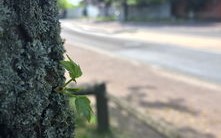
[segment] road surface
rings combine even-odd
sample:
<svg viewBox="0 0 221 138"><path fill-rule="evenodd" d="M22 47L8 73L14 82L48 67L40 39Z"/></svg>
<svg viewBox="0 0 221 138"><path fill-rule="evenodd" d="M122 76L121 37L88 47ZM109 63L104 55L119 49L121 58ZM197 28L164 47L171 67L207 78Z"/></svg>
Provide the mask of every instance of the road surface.
<svg viewBox="0 0 221 138"><path fill-rule="evenodd" d="M208 52L204 50L199 50L171 45L166 44L164 45L145 42L141 41L137 41L117 38L109 36L95 35L90 34L86 32L77 30L66 26L62 24L62 33L63 37L74 44L78 44L82 46L85 46L106 52L116 56L119 56L139 63L150 64L157 67L176 72L181 73L188 76L192 76L196 78L212 82L217 84L221 84L221 73L219 73L221 69L221 54L219 53Z"/></svg>

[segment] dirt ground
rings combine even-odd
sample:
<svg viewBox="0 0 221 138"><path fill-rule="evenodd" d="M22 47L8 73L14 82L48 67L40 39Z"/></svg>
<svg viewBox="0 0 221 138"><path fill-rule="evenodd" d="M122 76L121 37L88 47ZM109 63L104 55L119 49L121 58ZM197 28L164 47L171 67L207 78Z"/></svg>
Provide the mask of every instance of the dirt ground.
<svg viewBox="0 0 221 138"><path fill-rule="evenodd" d="M152 128L131 114L126 111L122 108L118 106L113 102L110 101L109 104L109 109L111 126L119 132L124 133L125 137L126 138L165 138L165 137L157 132ZM122 137L118 137L116 134L116 138L120 138Z"/></svg>

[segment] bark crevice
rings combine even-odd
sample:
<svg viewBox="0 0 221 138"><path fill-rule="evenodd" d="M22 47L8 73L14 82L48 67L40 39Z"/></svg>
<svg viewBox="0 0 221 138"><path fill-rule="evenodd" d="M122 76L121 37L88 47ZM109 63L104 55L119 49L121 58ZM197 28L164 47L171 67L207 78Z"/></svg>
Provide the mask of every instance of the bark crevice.
<svg viewBox="0 0 221 138"><path fill-rule="evenodd" d="M56 0L45 1L23 0L1 0L0 3L0 82L0 138L73 138L74 122L72 112L68 109L67 97L54 92L54 88L63 84L65 80L64 75L64 70L59 63L63 58L63 54L64 52L62 40L60 37L60 28L57 16L58 12L56 5Z"/></svg>

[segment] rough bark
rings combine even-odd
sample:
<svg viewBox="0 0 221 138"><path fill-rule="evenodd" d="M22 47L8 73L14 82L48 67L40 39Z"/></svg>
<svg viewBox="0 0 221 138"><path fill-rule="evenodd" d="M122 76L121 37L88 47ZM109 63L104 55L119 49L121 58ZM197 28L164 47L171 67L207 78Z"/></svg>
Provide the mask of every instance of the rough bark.
<svg viewBox="0 0 221 138"><path fill-rule="evenodd" d="M64 71L58 62L63 59L63 54L64 50L62 45L62 41L60 37L60 28L57 16L58 12L56 5L56 0L0 0L0 138L69 138L73 136L74 125L73 122L73 115L69 110L67 105L66 98L62 95L55 92L54 88L63 84L65 79L63 75Z"/></svg>

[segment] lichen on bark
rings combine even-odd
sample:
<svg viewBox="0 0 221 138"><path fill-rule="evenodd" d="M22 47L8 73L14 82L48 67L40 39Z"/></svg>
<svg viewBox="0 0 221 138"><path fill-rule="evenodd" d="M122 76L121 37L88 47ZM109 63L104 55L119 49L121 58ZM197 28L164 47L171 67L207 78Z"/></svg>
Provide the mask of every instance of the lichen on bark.
<svg viewBox="0 0 221 138"><path fill-rule="evenodd" d="M62 40L60 37L60 26L58 20L58 11L56 5L56 0L0 0L0 81L0 138L69 138L73 137L74 124L73 119L73 115L68 108L66 97L55 92L54 88L63 84L65 79L63 69L58 62L63 59L63 52L64 52Z"/></svg>

